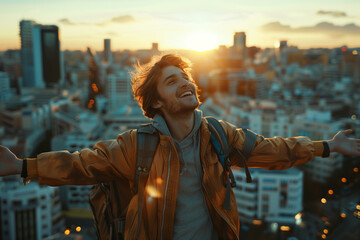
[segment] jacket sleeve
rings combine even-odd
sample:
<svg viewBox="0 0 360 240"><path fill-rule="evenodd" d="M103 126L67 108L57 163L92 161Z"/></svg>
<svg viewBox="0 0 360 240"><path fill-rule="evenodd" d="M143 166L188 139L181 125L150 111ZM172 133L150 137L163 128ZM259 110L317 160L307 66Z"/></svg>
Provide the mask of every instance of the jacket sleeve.
<svg viewBox="0 0 360 240"><path fill-rule="evenodd" d="M136 130L131 130L118 136L117 140L112 140L100 141L94 146L94 150L84 149L79 152L71 153L67 151L61 151L42 153L33 159L29 158L27 163L28 179L37 179L40 184L52 186L67 185L88 185L110 181L117 177L122 177L130 180L134 179L136 163Z"/></svg>
<svg viewBox="0 0 360 240"><path fill-rule="evenodd" d="M260 135L258 135L255 146L251 155L247 162L248 167L258 168L262 168L270 170L274 170L285 169L308 162L316 156L321 156L323 152L323 145L321 141L312 141L307 137L302 137L304 136L285 138L281 137L265 138ZM242 150L245 138L245 133L241 128L237 128L233 125L224 121L220 121L227 134L230 146ZM239 160L235 160L237 164L241 166L243 164Z"/></svg>

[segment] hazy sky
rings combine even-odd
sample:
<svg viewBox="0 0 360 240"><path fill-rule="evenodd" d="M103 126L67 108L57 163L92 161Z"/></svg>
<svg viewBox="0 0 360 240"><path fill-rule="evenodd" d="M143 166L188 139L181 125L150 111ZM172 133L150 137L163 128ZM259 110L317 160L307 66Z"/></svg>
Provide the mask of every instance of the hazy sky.
<svg viewBox="0 0 360 240"><path fill-rule="evenodd" d="M288 45L296 45L301 48L318 47L337 47L345 44L351 47L360 47L360 0L308 0L296 1L264 0L260 1L254 0L219 0L215 1L207 0L160 1L155 0L21 0L0 0L0 50L20 48L19 25L20 19L33 20L41 24L57 25L60 30L61 49L84 50L88 46L100 51L103 47L103 38L112 38L112 50L150 48L152 42L158 42L160 50L179 48L201 50L216 48L220 45L232 45L234 32L246 32L248 46L273 47L276 40L288 40Z"/></svg>

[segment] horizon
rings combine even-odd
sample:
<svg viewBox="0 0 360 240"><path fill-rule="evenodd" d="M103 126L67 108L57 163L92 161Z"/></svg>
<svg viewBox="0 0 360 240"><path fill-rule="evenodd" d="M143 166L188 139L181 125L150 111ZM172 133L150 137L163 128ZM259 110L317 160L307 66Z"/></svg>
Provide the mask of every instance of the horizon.
<svg viewBox="0 0 360 240"><path fill-rule="evenodd" d="M134 2L120 2L113 0L107 0L102 2L81 0L74 2L69 0L48 2L43 0L37 0L30 2L23 0L0 0L3 12L0 16L0 36L1 42L0 51L5 51L9 49L20 49L19 24L21 20L32 20L39 24L58 26L61 45L60 49L73 51L90 48L96 51L103 50L103 39L111 39L113 52L125 49L133 50L151 48L151 43L157 42L160 50L180 49L202 51L217 49L219 45L232 46L234 32L245 32L247 46L256 46L262 48L273 48L275 43L280 40L287 40L290 46L296 46L300 49L319 48L337 48L345 45L351 48L360 48L360 15L356 9L360 9L360 1L346 0L342 2L321 0L314 2L310 0L304 0L300 5L289 2L275 1L270 3L262 0L253 2L229 0L225 0L220 3L210 3L203 1L192 2L188 0L176 4L168 2L164 3L158 0L138 0Z"/></svg>

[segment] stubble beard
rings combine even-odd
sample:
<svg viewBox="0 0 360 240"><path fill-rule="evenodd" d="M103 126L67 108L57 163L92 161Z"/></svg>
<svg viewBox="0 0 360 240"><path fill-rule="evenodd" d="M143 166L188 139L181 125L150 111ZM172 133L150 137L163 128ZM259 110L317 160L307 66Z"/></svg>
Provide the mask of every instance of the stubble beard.
<svg viewBox="0 0 360 240"><path fill-rule="evenodd" d="M194 110L198 108L199 104L199 100L197 94L195 95L196 101L195 103L191 105L187 105L177 102L166 102L165 107L167 113L173 116L178 116L190 114L194 112Z"/></svg>

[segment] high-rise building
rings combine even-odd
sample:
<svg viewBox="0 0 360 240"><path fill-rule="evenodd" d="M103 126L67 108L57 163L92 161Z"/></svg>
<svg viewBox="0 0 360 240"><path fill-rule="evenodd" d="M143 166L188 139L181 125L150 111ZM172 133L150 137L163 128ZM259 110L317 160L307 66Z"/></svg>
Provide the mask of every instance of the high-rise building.
<svg viewBox="0 0 360 240"><path fill-rule="evenodd" d="M45 25L35 24L35 22L26 20L22 20L20 23L21 49L21 54L22 74L23 78L22 85L24 87L36 87L41 88L48 87L52 87L59 83L60 77L60 48L58 27L53 25Z"/></svg>
<svg viewBox="0 0 360 240"><path fill-rule="evenodd" d="M335 83L340 81L341 77L341 73L340 69L339 64L330 64L324 67L324 82L325 80L328 84L332 85Z"/></svg>
<svg viewBox="0 0 360 240"><path fill-rule="evenodd" d="M104 61L107 63L111 63L112 61L111 44L111 39L104 39Z"/></svg>
<svg viewBox="0 0 360 240"><path fill-rule="evenodd" d="M155 42L153 42L152 45L151 53L152 55L156 55L160 54L159 48L159 44Z"/></svg>
<svg viewBox="0 0 360 240"><path fill-rule="evenodd" d="M287 40L280 40L280 41L276 43L275 48L275 53L277 62L284 65L287 64Z"/></svg>
<svg viewBox="0 0 360 240"><path fill-rule="evenodd" d="M58 27L54 25L36 25L33 29L33 40L34 62L35 82L43 82L46 87L52 87L59 83L60 79L60 47L59 38Z"/></svg>
<svg viewBox="0 0 360 240"><path fill-rule="evenodd" d="M242 59L244 62L246 59L247 54L246 41L246 36L245 32L237 32L234 34L233 43L233 57L236 58Z"/></svg>
<svg viewBox="0 0 360 240"><path fill-rule="evenodd" d="M107 76L106 89L106 95L109 100L109 108L110 110L120 106L129 104L132 98L132 95L130 81L130 77L128 73L124 71L122 72L118 72L115 74L111 74Z"/></svg>
<svg viewBox="0 0 360 240"><path fill-rule="evenodd" d="M237 184L236 188L234 188L235 197L237 201L239 217L244 223L251 223L255 220L262 220L270 223L275 222L279 224L290 225L295 225L295 217L302 209L302 189L303 173L299 170L295 168L283 170L274 170L270 171L262 169L250 169L252 177L252 183L246 183L246 175L244 170L237 170L233 171Z"/></svg>
<svg viewBox="0 0 360 240"><path fill-rule="evenodd" d="M10 96L11 98L10 82L10 78L8 74L4 72L0 72L0 103L6 101Z"/></svg>
<svg viewBox="0 0 360 240"><path fill-rule="evenodd" d="M154 43L156 42L152 43L152 51L159 51L159 47L158 43Z"/></svg>
<svg viewBox="0 0 360 240"><path fill-rule="evenodd" d="M24 20L20 21L20 28L21 50L21 60L22 80L22 84L20 84L24 87L32 87L34 84L34 65L33 44L32 29L35 24L35 22L33 21L27 20Z"/></svg>
<svg viewBox="0 0 360 240"><path fill-rule="evenodd" d="M44 186L40 186L35 182L31 182L25 187L15 178L8 177L0 179L0 218L1 222L0 239L24 239L38 240L43 239L56 233L63 230L64 226L64 221L61 212L61 206L58 188Z"/></svg>

